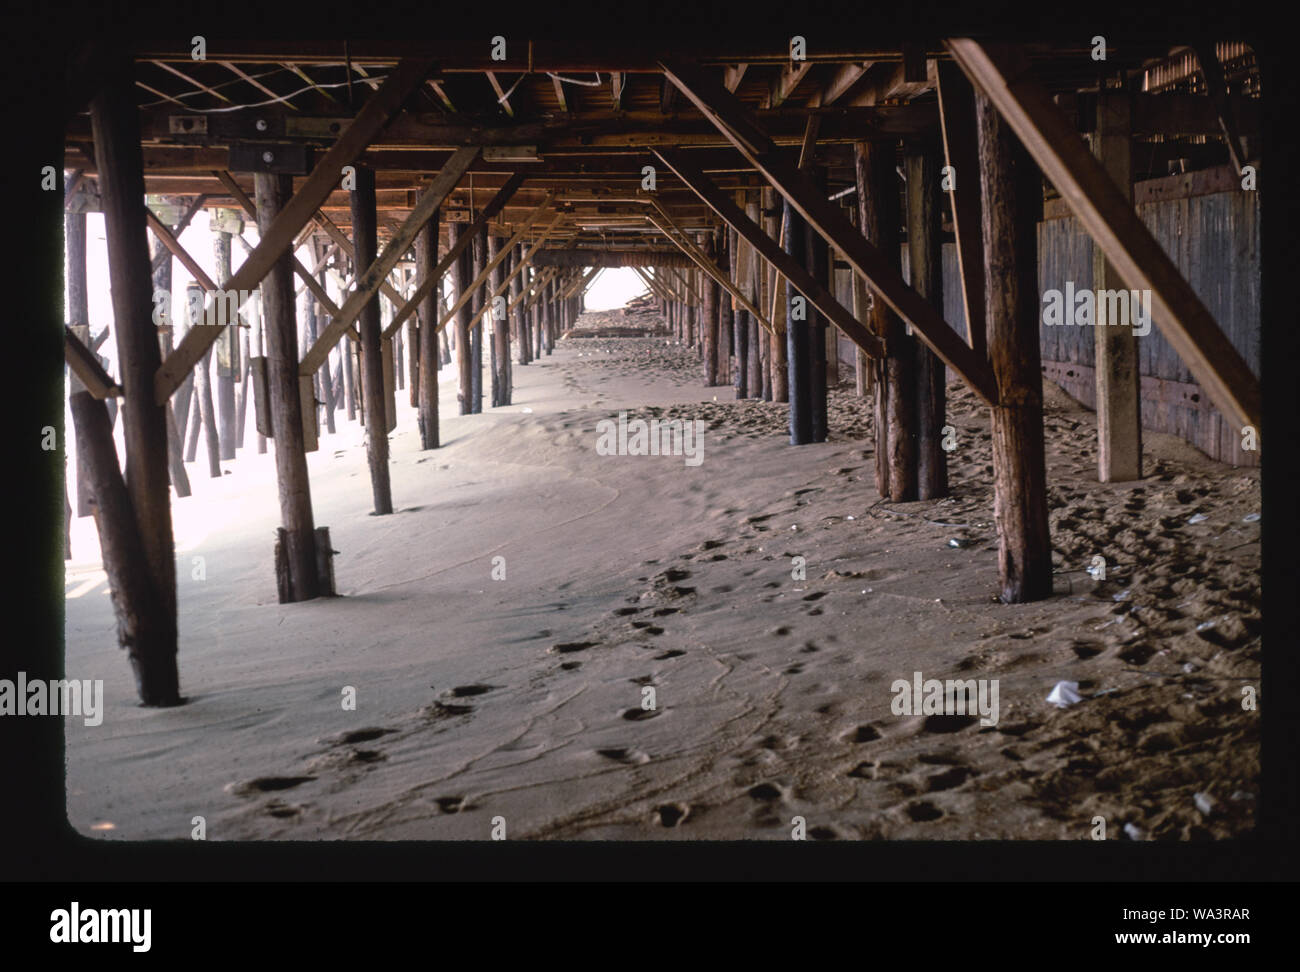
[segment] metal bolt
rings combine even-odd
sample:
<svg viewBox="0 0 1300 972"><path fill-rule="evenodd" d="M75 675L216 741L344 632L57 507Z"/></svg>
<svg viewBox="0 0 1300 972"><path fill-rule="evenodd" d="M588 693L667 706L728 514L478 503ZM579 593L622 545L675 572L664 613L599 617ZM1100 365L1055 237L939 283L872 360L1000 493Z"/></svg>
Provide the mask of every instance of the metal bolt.
<svg viewBox="0 0 1300 972"><path fill-rule="evenodd" d="M271 151L264 151L262 155L262 159L265 163L269 164L273 162L274 156Z"/></svg>
<svg viewBox="0 0 1300 972"><path fill-rule="evenodd" d="M266 119L257 119L255 123L255 127L257 131L263 132L267 130L268 126Z"/></svg>

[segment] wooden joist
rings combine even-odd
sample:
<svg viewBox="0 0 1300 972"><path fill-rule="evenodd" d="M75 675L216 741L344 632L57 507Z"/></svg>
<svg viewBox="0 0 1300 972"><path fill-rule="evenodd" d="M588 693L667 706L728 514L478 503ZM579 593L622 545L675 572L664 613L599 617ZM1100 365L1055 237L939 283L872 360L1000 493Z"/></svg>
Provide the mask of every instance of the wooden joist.
<svg viewBox="0 0 1300 972"><path fill-rule="evenodd" d="M987 362L978 357L926 300L903 281L898 253L885 253L866 241L837 206L827 201L824 194L785 157L750 117L740 102L700 71L688 65L665 61L662 65L666 73L683 92L791 204L822 235L905 321L986 403L993 404L997 394ZM841 307L839 316L826 315L868 353L880 354L877 344L851 313ZM756 234L769 244L769 252L778 249L760 229Z"/></svg>
<svg viewBox="0 0 1300 972"><path fill-rule="evenodd" d="M322 157L298 191L277 215L256 247L227 284L229 289L250 291L258 286L274 264L289 248L296 236L338 184L343 166L354 162L434 68L431 59L402 59L395 67L378 90L374 93L345 132ZM179 345L158 370L155 379L155 400L163 405L215 341L219 333L217 328L191 328Z"/></svg>
<svg viewBox="0 0 1300 972"><path fill-rule="evenodd" d="M1262 393L1258 380L1149 231L1127 199L1064 116L1044 86L1029 71L1027 58L1016 48L1004 48L995 53L980 41L962 38L945 42L970 81L997 107L1043 171L1067 201L1080 222L1131 289L1150 290L1154 322L1223 415L1239 426L1262 427Z"/></svg>

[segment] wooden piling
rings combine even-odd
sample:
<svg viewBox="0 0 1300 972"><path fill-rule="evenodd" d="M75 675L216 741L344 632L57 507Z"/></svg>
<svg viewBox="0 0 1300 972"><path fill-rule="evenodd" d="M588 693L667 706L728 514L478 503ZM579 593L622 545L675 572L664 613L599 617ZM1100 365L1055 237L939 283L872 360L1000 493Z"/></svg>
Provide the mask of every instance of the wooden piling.
<svg viewBox="0 0 1300 972"><path fill-rule="evenodd" d="M905 156L910 285L942 315L943 309L941 231L939 172L943 159L936 144L920 143L910 147ZM946 418L946 367L940 358L921 341L915 341L916 367L917 499L935 499L948 495L947 456L942 447L942 431Z"/></svg>
<svg viewBox="0 0 1300 972"><path fill-rule="evenodd" d="M916 499L914 351L901 319L893 312L880 294L873 292L871 330L886 342L887 357L875 364L874 401L876 436L876 487L881 496L898 502ZM892 142L855 142L855 169L860 227L864 237L885 254L900 253L901 217L895 167L895 148Z"/></svg>
<svg viewBox="0 0 1300 972"><path fill-rule="evenodd" d="M460 415L472 414L473 364L470 344L469 323L472 316L470 302L465 302L455 318L456 352L459 374L458 397ZM459 302L473 278L471 248L467 247L453 265L452 281L455 301ZM452 246L462 238L468 228L465 224L453 222L450 226Z"/></svg>
<svg viewBox="0 0 1300 972"><path fill-rule="evenodd" d="M722 297L722 287L710 276L704 281L701 330L703 350L704 382L705 386L714 386L718 384L718 334L719 312L718 306ZM716 246L714 232L705 233L702 245L702 251L709 260L716 260Z"/></svg>
<svg viewBox="0 0 1300 972"><path fill-rule="evenodd" d="M483 330L481 326L474 326L470 332L471 380L471 413L478 414L482 412L483 392ZM472 253L471 282L478 279L487 263L488 232L486 223L476 236L471 247ZM480 311L487 294L487 281L473 291L469 309L471 319Z"/></svg>
<svg viewBox="0 0 1300 972"><path fill-rule="evenodd" d="M299 357L295 318L292 254L286 252L273 266L261 284L263 307L263 335L280 507L285 581L281 588L281 602L310 600L320 594L313 512L305 453L302 408L298 371ZM259 231L265 237L273 221L292 196L292 177L258 172L254 178Z"/></svg>
<svg viewBox="0 0 1300 972"><path fill-rule="evenodd" d="M1051 549L1047 513L1039 326L1036 226L1042 210L1042 183L1039 171L1011 129L986 97L979 93L975 101L980 160L986 283L985 291L988 349L1000 401L992 410L995 521L998 529L1001 599L1010 603L1046 598L1052 591Z"/></svg>
<svg viewBox="0 0 1300 972"><path fill-rule="evenodd" d="M1102 322L1103 307L1110 311L1109 302L1099 297L1094 308L1094 328L1096 407L1098 433L1098 474L1100 482L1116 482L1140 479L1142 475L1142 438L1138 341L1130 314L1124 323ZM1096 111L1096 131L1092 137L1094 153L1131 203L1132 197L1132 138L1130 118L1130 96L1126 93L1104 93L1099 96ZM1098 246L1093 246L1093 279L1095 293L1117 290L1124 294L1128 286Z"/></svg>
<svg viewBox="0 0 1300 972"><path fill-rule="evenodd" d="M236 455L236 424L235 379L232 359L238 349L237 334L240 329L234 320L222 325L222 335L215 346L217 363L216 394L219 457L223 460L233 460ZM213 242L216 274L215 279L223 288L232 274L231 265L231 233L218 231L213 234Z"/></svg>
<svg viewBox="0 0 1300 972"><path fill-rule="evenodd" d="M387 393L384 375L379 296L377 291L363 306L357 319L362 355L362 388L367 419L366 442L375 515L385 515L393 512L390 481L387 418ZM350 195L354 252L354 260L360 271L368 268L377 257L377 223L374 169L359 165L356 169L356 184Z"/></svg>
<svg viewBox="0 0 1300 972"><path fill-rule="evenodd" d="M126 450L124 490L111 489L107 461L101 464L102 477L91 470L99 516L107 521L110 532L139 545L132 554L119 556L112 543L103 551L106 570L112 566L130 610L137 615L135 634L127 646L141 702L149 707L180 704L177 650L175 555L168 479L165 405L156 403L154 378L162 361L152 317L151 268L146 231L139 114L130 61L124 58L115 65L91 104L91 122L106 235L115 332L121 383L124 389L123 426ZM85 447L99 455L112 440L106 411L97 410ZM116 503L108 495L117 492Z"/></svg>
<svg viewBox="0 0 1300 972"><path fill-rule="evenodd" d="M813 442L812 405L812 379L811 302L797 292L787 279L785 283L787 305L786 322L788 392L790 441L793 446ZM787 200L784 204L785 250L795 262L805 266L808 259L808 228L801 214Z"/></svg>
<svg viewBox="0 0 1300 972"><path fill-rule="evenodd" d="M439 280L431 288L418 308L418 345L412 345L412 360L419 363L418 379L412 380L412 390L417 396L417 422L423 450L439 448L438 375L440 360L437 331L439 298L442 291L442 284ZM438 261L440 210L436 210L416 237L415 247L417 279L421 284L433 273Z"/></svg>
<svg viewBox="0 0 1300 972"><path fill-rule="evenodd" d="M809 404L812 438L813 442L825 442L828 437L828 408L827 403L828 385L827 353L829 320L808 300L807 311L809 326L809 363L810 383ZM833 293L829 247L825 239L808 225L807 258L806 268L812 277Z"/></svg>
<svg viewBox="0 0 1300 972"><path fill-rule="evenodd" d="M68 308L68 323L79 337L88 338L90 333L86 271L86 214L82 212L65 213L65 230L67 269L66 285ZM91 514L91 499L89 478L86 474L82 457L78 451L76 462L77 495L76 516L83 517ZM70 394L84 388L74 374L70 376Z"/></svg>

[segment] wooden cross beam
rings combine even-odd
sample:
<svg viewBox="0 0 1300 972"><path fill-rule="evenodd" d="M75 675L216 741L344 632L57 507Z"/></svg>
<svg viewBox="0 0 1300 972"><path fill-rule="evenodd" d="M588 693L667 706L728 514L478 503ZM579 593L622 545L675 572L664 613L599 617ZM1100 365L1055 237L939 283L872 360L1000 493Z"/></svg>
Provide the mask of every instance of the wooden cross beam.
<svg viewBox="0 0 1300 972"><path fill-rule="evenodd" d="M959 69L949 61L937 64L937 83L941 125L946 164L953 169L952 209L957 258L967 325L967 340L979 358L987 357L985 317L985 286L982 212L978 147L975 125L975 104L973 87Z"/></svg>
<svg viewBox="0 0 1300 972"><path fill-rule="evenodd" d="M567 218L565 214L559 214L545 229L538 239L526 252L522 259L513 266L511 271L483 304L470 321L469 328L472 330L496 297L505 293L513 279L527 266L531 265L533 257L551 231L564 223ZM439 332L451 320L450 315L438 325ZM503 250L509 251L515 242L503 245ZM514 304L509 304L508 309L513 309Z"/></svg>
<svg viewBox="0 0 1300 972"><path fill-rule="evenodd" d="M588 268L571 282L562 294L560 299L567 299L576 295L579 290L584 288L603 268L595 267Z"/></svg>
<svg viewBox="0 0 1300 972"><path fill-rule="evenodd" d="M417 234L442 204L479 154L479 147L464 147L456 151L421 197L403 224L372 263L357 275L354 289L300 362L299 375L312 376L325 362L330 351L369 301L373 299L392 268L413 244Z"/></svg>
<svg viewBox="0 0 1300 972"><path fill-rule="evenodd" d="M633 267L634 272L638 275L650 290L653 295L661 300L667 300L668 297L659 281L639 267Z"/></svg>
<svg viewBox="0 0 1300 972"><path fill-rule="evenodd" d="M654 204L662 219L652 213L646 213L647 219L694 261L702 270L715 280L745 308L769 332L775 334L774 327L756 306L730 278L717 263L701 251L672 220L666 209L655 200ZM675 230L677 235L669 230Z"/></svg>
<svg viewBox="0 0 1300 972"><path fill-rule="evenodd" d="M673 268L664 268L665 272L670 274L677 283L683 303L701 303L701 298L687 277L687 273Z"/></svg>
<svg viewBox="0 0 1300 972"><path fill-rule="evenodd" d="M394 67L381 86L369 99L348 128L323 156L294 196L276 217L254 250L226 284L229 289L250 291L258 286L276 262L282 258L298 233L325 201L340 181L343 166L354 162L382 130L434 68L433 60L423 58L404 58ZM191 328L177 347L156 372L154 397L158 405L166 404L174 392L219 336L219 328Z"/></svg>
<svg viewBox="0 0 1300 972"><path fill-rule="evenodd" d="M530 282L530 291L525 304L525 309L529 308L542 297L548 284L558 274L559 269L555 267L547 267Z"/></svg>
<svg viewBox="0 0 1300 972"><path fill-rule="evenodd" d="M383 332L383 337L390 338L426 297L435 284L440 280L483 228L491 222L513 196L528 176L524 173L517 172L512 174L458 240L453 243L430 275L420 282L414 293L395 313L391 322Z"/></svg>
<svg viewBox="0 0 1300 972"><path fill-rule="evenodd" d="M99 399L122 396L124 392L105 371L95 355L79 339L69 326L65 325L65 359L73 372L93 397Z"/></svg>
<svg viewBox="0 0 1300 972"><path fill-rule="evenodd" d="M712 184L703 173L685 160L680 153L656 150L659 157L731 227L823 314L869 355L880 358L884 353L884 345L851 312L840 304L821 282L815 279L810 272L783 249L758 225L753 222L728 195Z"/></svg>
<svg viewBox="0 0 1300 972"><path fill-rule="evenodd" d="M1245 163L1239 131L1232 103L1227 96L1224 74L1215 46L1212 42L1194 45L1194 51L1207 87L1208 93L1215 106L1217 117L1235 169L1239 174Z"/></svg>
<svg viewBox="0 0 1300 972"><path fill-rule="evenodd" d="M191 205L180 221L170 229L171 234L177 238L183 233L195 214L199 211L209 197L205 194L197 195ZM151 272L156 274L166 260L170 259L169 251L164 250L155 255L151 262Z"/></svg>
<svg viewBox="0 0 1300 972"><path fill-rule="evenodd" d="M328 219L318 212L304 229L290 250L294 272L303 281L305 286L328 308L335 306L316 280L313 272L306 269L296 255L296 251L311 235L318 219ZM255 203L247 195L228 172L216 171L214 173L228 189L232 196L249 217L255 226L257 218ZM360 339L356 330L350 323L346 333L355 341ZM253 248L242 237L238 237L246 252L251 254ZM391 286L385 286L385 294L391 297L396 293ZM351 243L343 237L348 246L347 255L352 256ZM331 221L330 225L342 236ZM342 245L335 242L342 249Z"/></svg>
<svg viewBox="0 0 1300 972"><path fill-rule="evenodd" d="M945 41L955 60L977 88L994 104L1105 256L1131 288L1150 291L1154 322L1224 417L1242 427L1262 427L1262 395L1260 383L1137 214L1135 209L1055 104L1046 88L1030 73L1027 59L1019 48L1004 48L995 53L980 41L964 38Z"/></svg>
<svg viewBox="0 0 1300 972"><path fill-rule="evenodd" d="M927 300L906 284L901 275L898 253L886 253L867 241L832 202L778 150L738 100L696 67L666 60L660 63L667 75L700 110L795 209L874 287L877 294L914 328L915 333L989 405L997 401L997 391L989 365L964 342ZM883 349L875 337L832 297L833 304L839 308L835 315L822 311L867 353L879 355ZM754 237L750 244L764 245L769 253L779 249L764 232L741 215ZM795 285L811 299L812 295Z"/></svg>
<svg viewBox="0 0 1300 972"><path fill-rule="evenodd" d="M509 241L500 248L495 256L485 264L482 270L457 298L455 302L437 326L439 332L453 319L457 312L471 300L474 294L486 281L492 272L508 255L510 251L522 238L531 226L551 204L553 194L548 192L541 203L519 228Z"/></svg>

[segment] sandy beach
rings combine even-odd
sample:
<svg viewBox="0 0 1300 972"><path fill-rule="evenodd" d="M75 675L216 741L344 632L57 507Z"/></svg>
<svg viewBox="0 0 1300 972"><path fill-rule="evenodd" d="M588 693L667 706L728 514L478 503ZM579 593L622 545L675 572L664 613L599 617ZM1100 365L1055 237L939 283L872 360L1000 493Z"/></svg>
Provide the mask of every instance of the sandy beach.
<svg viewBox="0 0 1300 972"><path fill-rule="evenodd" d="M1144 435L1145 479L1127 484L1096 483L1096 417L1047 383L1046 440L1056 595L1034 604L999 604L988 413L962 384L949 384L951 497L937 502L883 503L874 491L870 408L847 381L830 393L830 441L790 447L785 404L735 400L731 387L704 387L696 352L662 337L571 337L535 363L514 366L514 405L456 416L455 365L441 370L442 449L423 452L406 392L399 391L391 470L395 514L372 517L363 428L344 419L308 458L316 523L331 528L339 598L277 604L271 552L279 519L273 453L256 455L252 435L219 480L190 463L193 497L173 500L180 610L180 671L186 706L141 709L120 648L91 519L76 520L67 578L67 676L105 680L105 715L99 727L67 719L67 818L79 833L110 840L190 839L194 816L204 816L208 840L487 839L502 825L508 839L787 839L800 816L811 839L1088 839L1103 816L1110 839L1215 840L1249 832L1260 772L1258 712L1243 707L1243 687L1260 697L1260 470L1226 467L1169 435ZM597 422L627 416L704 421L703 458L597 455ZM895 713L892 684L923 678L999 680L999 718ZM1062 709L1045 701L1058 681L1078 682L1082 701ZM591 314L578 327L617 326L617 314ZM1087 573L1097 555L1106 560L1104 581Z"/></svg>

